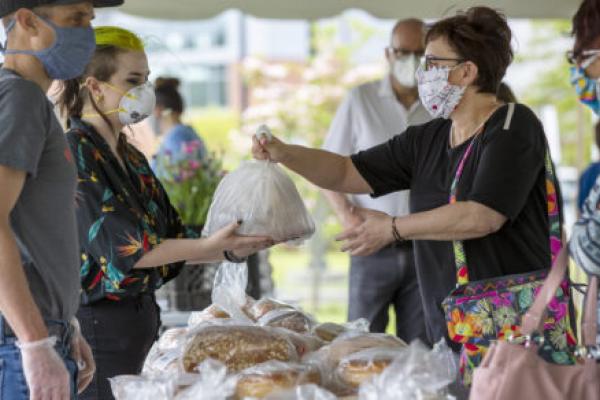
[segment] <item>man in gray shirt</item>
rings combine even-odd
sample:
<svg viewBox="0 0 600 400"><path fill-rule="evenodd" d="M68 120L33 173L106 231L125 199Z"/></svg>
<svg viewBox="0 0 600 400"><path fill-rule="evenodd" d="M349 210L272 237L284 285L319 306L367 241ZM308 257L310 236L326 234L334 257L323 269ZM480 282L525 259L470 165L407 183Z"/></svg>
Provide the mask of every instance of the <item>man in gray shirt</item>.
<svg viewBox="0 0 600 400"><path fill-rule="evenodd" d="M85 1L78 0L0 0L0 12L7 35L7 42L4 48L5 62L0 72L0 207L0 372L3 378L0 393L0 399L62 400L75 397L90 381L95 368L89 347L79 332L74 316L78 306L80 289L77 232L75 216L76 167L62 130L45 93L53 80L75 78L83 72L95 49L95 38L90 25L94 15L93 6L108 6L121 4L124 0ZM74 381L79 367L79 380Z"/></svg>

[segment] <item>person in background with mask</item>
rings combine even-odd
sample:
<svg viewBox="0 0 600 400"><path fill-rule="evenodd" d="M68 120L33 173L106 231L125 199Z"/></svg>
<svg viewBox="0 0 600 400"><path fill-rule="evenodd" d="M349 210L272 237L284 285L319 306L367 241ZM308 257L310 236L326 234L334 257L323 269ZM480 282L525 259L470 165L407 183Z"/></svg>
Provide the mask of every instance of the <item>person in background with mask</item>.
<svg viewBox="0 0 600 400"><path fill-rule="evenodd" d="M94 373L95 366L89 346L81 335L74 317L79 303L79 264L75 210L76 168L62 129L45 94L54 79L69 79L80 75L94 52L95 44L91 21L94 17L94 7L122 5L123 0L98 0L92 1L70 0L0 0L0 12L7 39L2 51L5 57L0 74L0 224L0 349L0 398L14 400L62 400L76 397L89 383Z"/></svg>
<svg viewBox="0 0 600 400"><path fill-rule="evenodd" d="M390 46L385 50L390 72L381 80L367 83L353 89L338 109L323 146L325 150L346 156L388 141L396 134L405 130L409 126L427 123L431 118L419 100L415 74L424 51L424 40L425 28L422 21L415 19L399 20L392 29ZM372 332L385 332L389 320L388 312L391 305L396 314L396 334L408 343L417 338L427 342L421 300L418 287L411 240L400 243L395 242L368 256L351 256L348 320L367 318L370 322ZM409 190L394 193L375 200L366 195L358 195L349 197L345 194L326 190L324 193L346 231L363 223L362 209L373 209L392 215L404 216L409 212Z"/></svg>
<svg viewBox="0 0 600 400"><path fill-rule="evenodd" d="M158 77L155 82L156 106L149 118L150 125L160 141L159 148L152 163L153 171L160 180L165 172L160 171L160 165L164 160L167 156L173 163L183 160L195 161L202 163L208 156L207 150L203 140L192 127L182 123L182 117L184 110L184 101L179 91L180 80L173 78L168 78ZM162 159L160 163L155 162L159 159Z"/></svg>
<svg viewBox="0 0 600 400"><path fill-rule="evenodd" d="M108 379L116 375L140 373L146 356L157 336L160 325L160 314L153 292L178 274L185 261L211 262L225 259L240 263L247 255L272 245L271 238L238 236L235 232L241 221L235 222L207 238L189 239L179 217L143 155L128 143L122 131L125 126L138 122L149 116L155 107L154 87L148 82L149 68L142 41L132 32L116 27L100 27L95 30L97 47L92 59L80 77L65 82L60 104L70 118L67 136L78 170L77 222L81 252L81 305L78 314L83 334L90 342L97 365L97 375L80 399L113 399Z"/></svg>

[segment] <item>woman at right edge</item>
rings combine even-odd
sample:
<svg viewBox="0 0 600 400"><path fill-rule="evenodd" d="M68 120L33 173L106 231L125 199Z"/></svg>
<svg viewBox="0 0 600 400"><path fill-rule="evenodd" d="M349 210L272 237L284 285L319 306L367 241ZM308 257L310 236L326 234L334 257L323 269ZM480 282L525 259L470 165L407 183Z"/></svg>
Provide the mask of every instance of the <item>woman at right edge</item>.
<svg viewBox="0 0 600 400"><path fill-rule="evenodd" d="M337 239L345 241L343 249L354 256L367 255L397 240L414 240L416 266L429 338L433 343L449 335L441 303L458 282L452 240L464 240L469 280L474 281L546 269L551 266L551 254L545 169L546 141L542 124L531 110L523 105L504 105L495 95L513 56L511 45L512 34L504 16L487 7L474 7L465 12L439 21L431 26L427 34L425 56L417 75L421 101L435 119L423 125L411 127L386 143L347 157L319 150L284 143L277 139L253 138L253 157L279 162L322 188L343 193L367 193L377 196L404 189L411 189L411 215L398 218L372 210L360 211L364 223L342 233ZM449 201L452 183L457 181L455 197ZM561 238L557 234L552 243L559 246ZM457 393L462 399L467 393ZM456 343L448 343L456 349Z"/></svg>

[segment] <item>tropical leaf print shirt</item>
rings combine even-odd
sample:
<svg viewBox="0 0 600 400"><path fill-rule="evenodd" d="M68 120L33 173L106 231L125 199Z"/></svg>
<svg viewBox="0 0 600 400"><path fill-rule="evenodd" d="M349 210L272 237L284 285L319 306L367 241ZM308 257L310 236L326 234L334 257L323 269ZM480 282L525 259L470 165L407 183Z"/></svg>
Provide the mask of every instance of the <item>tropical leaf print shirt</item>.
<svg viewBox="0 0 600 400"><path fill-rule="evenodd" d="M78 171L77 208L78 231L81 250L81 262L82 304L89 304L103 299L116 300L137 296L143 293L153 291L178 274L184 263L177 263L149 269L133 269L134 265L147 253L167 238L182 238L186 236L185 229L176 211L172 206L164 189L153 173L144 155L127 142L124 134L119 137L118 149L126 168L125 171L110 149L108 144L94 128L78 119L71 119L71 128L67 133L67 138L76 162Z"/></svg>

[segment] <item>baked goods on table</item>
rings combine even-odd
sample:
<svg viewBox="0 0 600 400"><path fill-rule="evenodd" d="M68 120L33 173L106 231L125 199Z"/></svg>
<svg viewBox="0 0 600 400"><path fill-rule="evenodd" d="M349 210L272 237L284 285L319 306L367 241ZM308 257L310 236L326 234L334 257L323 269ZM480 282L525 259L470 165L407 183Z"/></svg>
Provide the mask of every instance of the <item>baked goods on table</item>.
<svg viewBox="0 0 600 400"><path fill-rule="evenodd" d="M274 310L279 310L284 309L291 310L295 310L295 308L288 304L271 298L265 297L255 302L249 310L249 313L254 320L257 321L266 314Z"/></svg>
<svg viewBox="0 0 600 400"><path fill-rule="evenodd" d="M248 397L261 399L268 395L304 384L314 384L319 385L321 382L320 372L316 366L297 364L299 363L284 363L275 361L271 361L242 371L238 376L238 381L236 391L237 398L241 400Z"/></svg>
<svg viewBox="0 0 600 400"><path fill-rule="evenodd" d="M401 350L386 347L384 348L375 348L364 350L354 353L347 357L341 360L336 370L336 374L342 384L347 385L354 388L358 388L361 384L376 375L380 374L390 365Z"/></svg>
<svg viewBox="0 0 600 400"><path fill-rule="evenodd" d="M287 329L299 333L307 333L311 331L313 323L311 318L305 314L295 309L275 309L262 316L257 322L260 326L267 326Z"/></svg>
<svg viewBox="0 0 600 400"><path fill-rule="evenodd" d="M347 331L347 328L342 325L329 322L318 324L313 328L313 333L321 339L327 342L330 342L336 339L338 336Z"/></svg>
<svg viewBox="0 0 600 400"><path fill-rule="evenodd" d="M272 329L258 326L230 325L208 325L199 327L184 349L182 361L184 372L195 372L197 366L209 357L225 364L229 372L237 372L261 363L273 360L289 362L298 360L296 349L292 342L282 334Z"/></svg>
<svg viewBox="0 0 600 400"><path fill-rule="evenodd" d="M320 355L323 359L326 365L336 368L342 360L350 355L366 349L379 348L383 348L396 349L406 347L406 343L397 337L380 333L348 333L340 336L328 345L319 350Z"/></svg>

